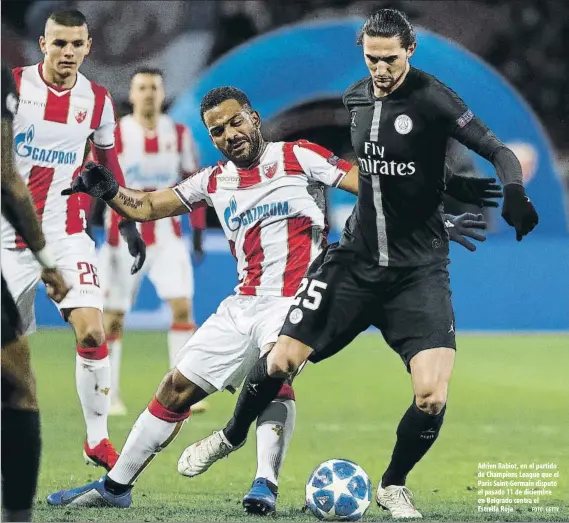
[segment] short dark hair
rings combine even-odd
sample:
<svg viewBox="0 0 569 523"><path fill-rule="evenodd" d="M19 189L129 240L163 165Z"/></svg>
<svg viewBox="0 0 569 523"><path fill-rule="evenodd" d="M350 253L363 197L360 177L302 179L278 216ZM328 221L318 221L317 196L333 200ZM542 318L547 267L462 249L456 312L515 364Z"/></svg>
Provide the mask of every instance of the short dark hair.
<svg viewBox="0 0 569 523"><path fill-rule="evenodd" d="M142 66L143 67L138 67L133 73L131 76L131 81L138 74L143 74L154 75L159 76L163 78L164 76L163 72L161 69L152 67Z"/></svg>
<svg viewBox="0 0 569 523"><path fill-rule="evenodd" d="M78 10L74 9L67 9L53 12L49 15L48 20L52 20L54 23L68 27L75 27L85 25L87 26L87 20L83 13Z"/></svg>
<svg viewBox="0 0 569 523"><path fill-rule="evenodd" d="M409 48L415 41L415 31L406 14L396 9L386 8L379 10L372 14L366 19L358 37L357 44L362 46L364 34L370 37L380 37L389 38L399 36L402 45L405 49Z"/></svg>
<svg viewBox="0 0 569 523"><path fill-rule="evenodd" d="M251 108L251 104L249 99L245 93L236 87L228 86L223 86L212 89L206 93L206 94L202 99L200 106L200 115L202 120L205 124L204 117L205 112L227 100L236 100L241 105L250 110Z"/></svg>

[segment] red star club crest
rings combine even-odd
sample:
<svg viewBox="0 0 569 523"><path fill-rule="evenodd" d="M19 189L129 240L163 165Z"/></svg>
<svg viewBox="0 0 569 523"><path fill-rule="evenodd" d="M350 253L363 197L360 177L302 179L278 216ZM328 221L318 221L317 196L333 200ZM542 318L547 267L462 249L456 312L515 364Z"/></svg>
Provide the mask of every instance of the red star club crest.
<svg viewBox="0 0 569 523"><path fill-rule="evenodd" d="M265 176L270 179L271 178L276 174L277 168L277 161L273 163L268 165L264 165L263 167L263 171Z"/></svg>
<svg viewBox="0 0 569 523"><path fill-rule="evenodd" d="M78 108L75 108L75 118L77 122L78 123L82 123L85 119L87 115L87 110Z"/></svg>

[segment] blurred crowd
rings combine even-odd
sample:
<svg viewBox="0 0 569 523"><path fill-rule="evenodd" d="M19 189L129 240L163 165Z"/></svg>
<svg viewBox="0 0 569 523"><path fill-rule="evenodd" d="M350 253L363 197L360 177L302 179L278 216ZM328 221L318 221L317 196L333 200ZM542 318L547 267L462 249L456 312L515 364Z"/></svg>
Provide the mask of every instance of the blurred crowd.
<svg viewBox="0 0 569 523"><path fill-rule="evenodd" d="M310 19L340 16L364 16L378 7L397 7L407 12L413 22L455 40L496 67L521 93L539 116L558 152L560 166L569 187L569 92L564 82L569 75L569 3L565 0L464 0L407 0L377 1L355 0L298 0L286 2L279 0L225 0L213 2L206 0L192 0L192 16L188 18L188 23L211 32L212 38L204 63L210 64L231 49L253 37L274 29L282 25ZM47 12L63 5L76 5L80 3L60 0L20 0L2 2L2 60L17 61L17 46L10 46L10 34L23 35L39 34Z"/></svg>

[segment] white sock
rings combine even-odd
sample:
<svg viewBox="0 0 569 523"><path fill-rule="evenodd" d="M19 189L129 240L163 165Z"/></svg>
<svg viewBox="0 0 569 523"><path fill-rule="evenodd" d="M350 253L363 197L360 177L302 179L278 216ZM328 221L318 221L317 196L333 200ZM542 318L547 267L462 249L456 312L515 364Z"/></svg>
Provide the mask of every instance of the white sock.
<svg viewBox="0 0 569 523"><path fill-rule="evenodd" d="M294 431L296 412L295 400L276 398L265 410L258 419L256 432L257 440L257 470L255 478L264 478L278 486L278 477Z"/></svg>
<svg viewBox="0 0 569 523"><path fill-rule="evenodd" d="M180 350L192 336L196 329L195 325L191 323L177 324L172 324L168 333L168 342L169 360L170 368L175 367L178 362L177 359L177 355Z"/></svg>
<svg viewBox="0 0 569 523"><path fill-rule="evenodd" d="M86 425L88 446L93 449L101 440L108 438L107 419L110 406L110 380L111 374L109 356L99 360L87 359L77 354L76 359L76 385Z"/></svg>
<svg viewBox="0 0 569 523"><path fill-rule="evenodd" d="M110 392L111 396L116 398L120 396L120 367L122 355L122 339L120 338L108 339L107 344L108 344L111 370L111 390Z"/></svg>
<svg viewBox="0 0 569 523"><path fill-rule="evenodd" d="M108 475L111 480L123 485L132 485L139 475L146 467L157 453L173 441L181 429L184 419L169 421L161 419L151 412L158 402L154 399L149 406L138 418L133 426L117 462ZM165 409L158 404L158 409ZM184 416L177 415L180 419Z"/></svg>

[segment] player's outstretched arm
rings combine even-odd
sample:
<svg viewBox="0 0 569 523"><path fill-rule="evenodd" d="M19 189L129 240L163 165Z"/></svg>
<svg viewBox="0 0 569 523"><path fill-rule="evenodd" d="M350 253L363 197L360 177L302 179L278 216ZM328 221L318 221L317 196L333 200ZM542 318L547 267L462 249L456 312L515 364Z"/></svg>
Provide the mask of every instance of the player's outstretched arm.
<svg viewBox="0 0 569 523"><path fill-rule="evenodd" d="M122 216L128 219L140 222L157 220L168 217L176 216L187 213L188 209L184 206L171 188L147 192L141 191L119 186L116 195L112 199L107 200L107 204Z"/></svg>
<svg viewBox="0 0 569 523"><path fill-rule="evenodd" d="M80 192L86 193L92 196L103 200L120 215L128 219L141 222L157 220L162 218L180 215L189 211L171 188L149 192L140 191L120 186L111 171L103 165L92 163L88 163L83 171L73 182L70 188L61 192L65 195Z"/></svg>
<svg viewBox="0 0 569 523"><path fill-rule="evenodd" d="M493 134L483 121L476 117L456 94L443 84L437 82L429 93L428 102L434 109L434 115L444 124L449 135L493 164L497 174L504 186L504 199L502 209L502 216L507 223L515 229L518 242L538 225L538 214L525 192L520 162L512 151Z"/></svg>

